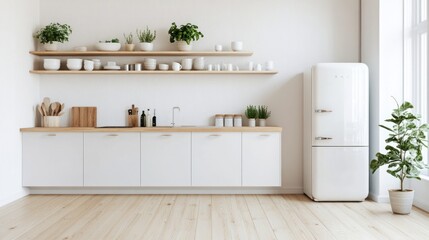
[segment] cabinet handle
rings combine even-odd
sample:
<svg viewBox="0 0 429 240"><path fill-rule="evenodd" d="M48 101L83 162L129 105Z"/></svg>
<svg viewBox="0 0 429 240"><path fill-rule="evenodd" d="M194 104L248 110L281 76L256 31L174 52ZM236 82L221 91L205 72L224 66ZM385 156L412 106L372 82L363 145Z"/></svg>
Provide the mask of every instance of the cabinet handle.
<svg viewBox="0 0 429 240"><path fill-rule="evenodd" d="M271 135L267 134L262 134L259 136L263 137L267 137Z"/></svg>
<svg viewBox="0 0 429 240"><path fill-rule="evenodd" d="M316 108L315 113L325 113L332 112L332 110L318 109L317 110Z"/></svg>
<svg viewBox="0 0 429 240"><path fill-rule="evenodd" d="M315 140L332 140L332 138L328 137L316 137Z"/></svg>
<svg viewBox="0 0 429 240"><path fill-rule="evenodd" d="M118 136L118 134L109 134L106 136L114 137Z"/></svg>
<svg viewBox="0 0 429 240"><path fill-rule="evenodd" d="M47 136L53 137L57 135L55 134L48 134Z"/></svg>
<svg viewBox="0 0 429 240"><path fill-rule="evenodd" d="M171 137L173 135L169 134L165 134L161 135L161 137Z"/></svg>
<svg viewBox="0 0 429 240"><path fill-rule="evenodd" d="M209 137L220 137L222 135L216 134L213 134L209 135Z"/></svg>

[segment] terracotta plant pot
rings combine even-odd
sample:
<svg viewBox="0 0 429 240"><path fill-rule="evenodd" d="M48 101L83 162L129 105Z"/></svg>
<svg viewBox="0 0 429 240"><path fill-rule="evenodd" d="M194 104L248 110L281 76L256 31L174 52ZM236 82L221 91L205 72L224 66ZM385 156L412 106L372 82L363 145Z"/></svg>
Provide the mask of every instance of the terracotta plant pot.
<svg viewBox="0 0 429 240"><path fill-rule="evenodd" d="M389 190L389 195L392 212L396 214L409 214L411 211L413 202L414 194L414 190L410 190L408 189L404 191L396 190Z"/></svg>

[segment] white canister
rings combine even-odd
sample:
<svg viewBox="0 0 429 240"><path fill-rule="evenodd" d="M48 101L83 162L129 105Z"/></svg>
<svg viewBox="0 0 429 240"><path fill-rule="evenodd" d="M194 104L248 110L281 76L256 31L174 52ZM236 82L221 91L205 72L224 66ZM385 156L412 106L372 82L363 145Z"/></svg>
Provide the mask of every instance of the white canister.
<svg viewBox="0 0 429 240"><path fill-rule="evenodd" d="M94 69L96 70L100 70L101 68L101 63L100 59L92 59L92 60L94 63Z"/></svg>
<svg viewBox="0 0 429 240"><path fill-rule="evenodd" d="M215 126L218 127L224 127L224 115L222 114L216 114L215 117Z"/></svg>
<svg viewBox="0 0 429 240"><path fill-rule="evenodd" d="M233 127L233 121L234 115L225 115L225 118L224 123L225 127Z"/></svg>
<svg viewBox="0 0 429 240"><path fill-rule="evenodd" d="M242 115L234 115L234 127L242 127Z"/></svg>

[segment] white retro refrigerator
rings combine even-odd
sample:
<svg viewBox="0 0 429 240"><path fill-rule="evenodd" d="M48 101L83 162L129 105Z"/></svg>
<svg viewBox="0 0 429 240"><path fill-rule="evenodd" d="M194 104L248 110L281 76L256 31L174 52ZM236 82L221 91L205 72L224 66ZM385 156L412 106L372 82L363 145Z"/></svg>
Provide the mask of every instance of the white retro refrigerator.
<svg viewBox="0 0 429 240"><path fill-rule="evenodd" d="M368 146L369 142L369 90L368 69L365 64L357 63L322 63L313 66L311 81L306 81L304 85L304 120L304 191L306 195L315 201L362 201L368 196L369 160Z"/></svg>

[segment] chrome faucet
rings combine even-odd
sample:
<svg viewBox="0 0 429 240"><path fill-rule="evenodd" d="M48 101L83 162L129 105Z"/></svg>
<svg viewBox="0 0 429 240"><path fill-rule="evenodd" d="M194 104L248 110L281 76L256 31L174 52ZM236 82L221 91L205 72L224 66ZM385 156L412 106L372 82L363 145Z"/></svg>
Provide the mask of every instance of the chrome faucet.
<svg viewBox="0 0 429 240"><path fill-rule="evenodd" d="M172 110L172 124L171 122L172 127L175 127L175 112L176 108L180 113L180 107L173 107Z"/></svg>

